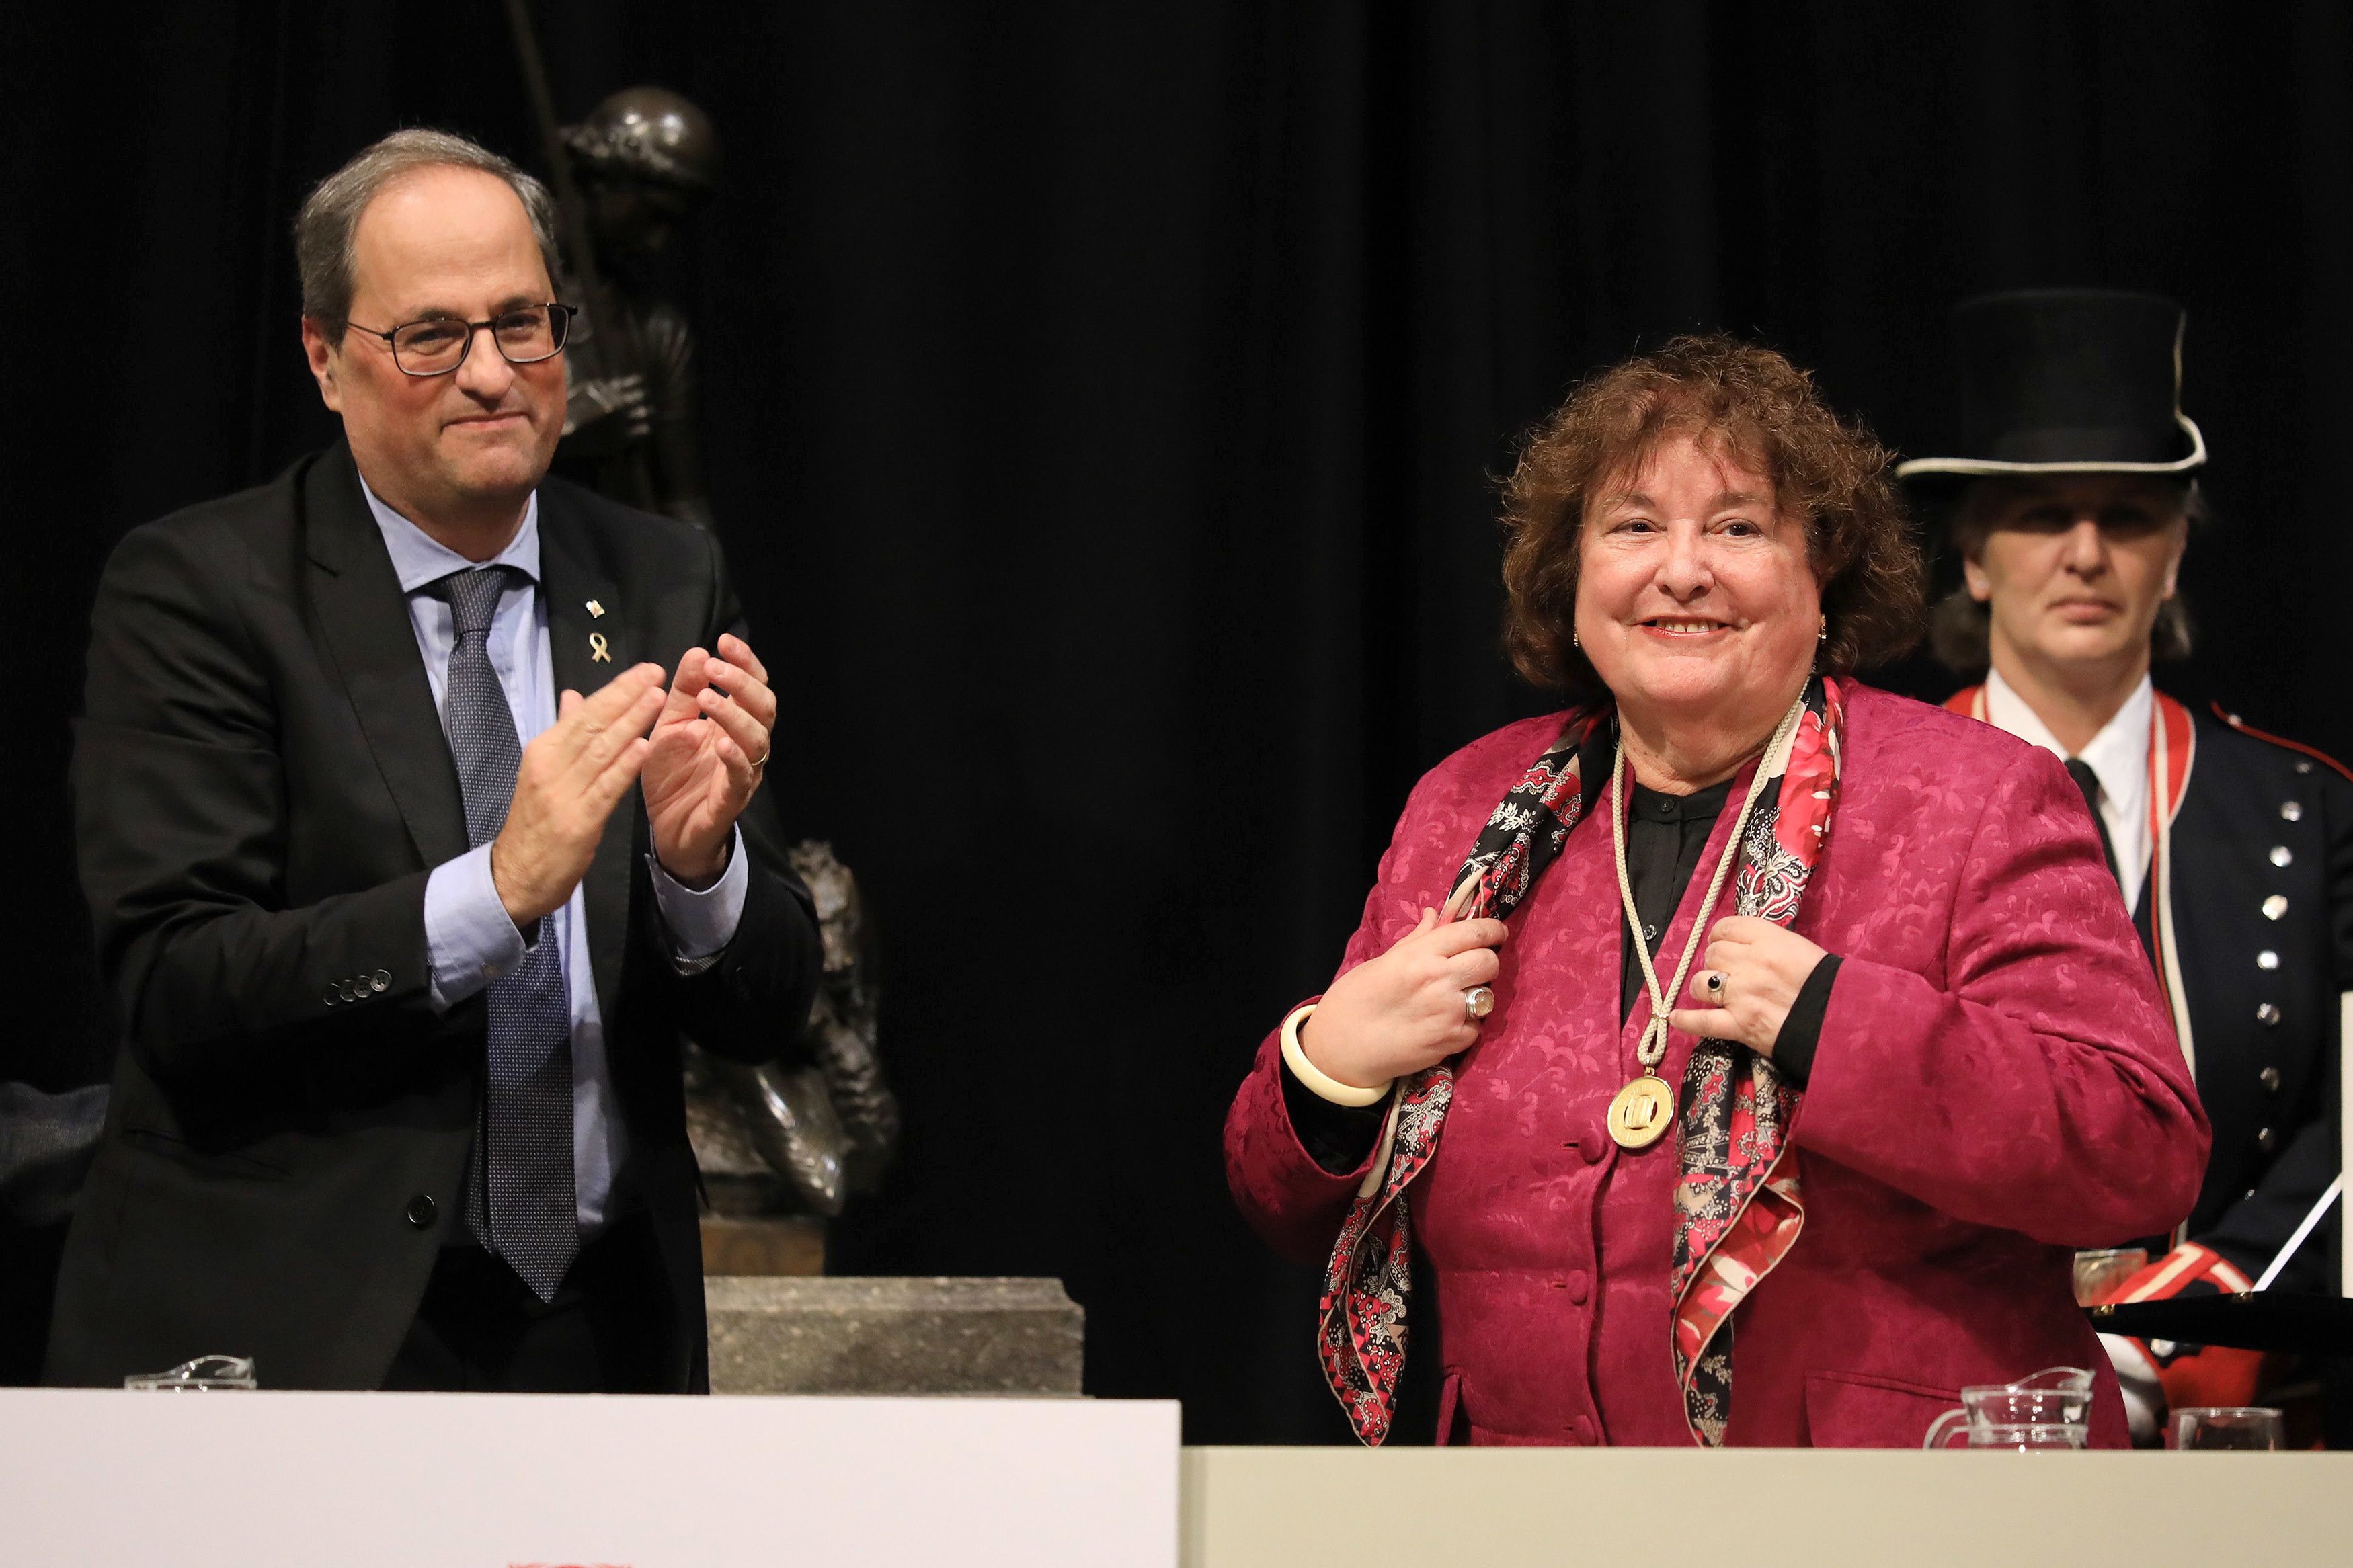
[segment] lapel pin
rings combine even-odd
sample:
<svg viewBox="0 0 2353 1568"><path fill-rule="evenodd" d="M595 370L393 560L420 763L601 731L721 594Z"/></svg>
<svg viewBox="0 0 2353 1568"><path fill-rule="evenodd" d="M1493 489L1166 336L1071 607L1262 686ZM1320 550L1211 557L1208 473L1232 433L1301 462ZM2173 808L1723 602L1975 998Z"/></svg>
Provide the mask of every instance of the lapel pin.
<svg viewBox="0 0 2353 1568"><path fill-rule="evenodd" d="M585 606L593 618L600 618L607 613L604 607L598 600L593 598L586 602Z"/></svg>
<svg viewBox="0 0 2353 1568"><path fill-rule="evenodd" d="M602 634L591 633L588 639L592 653L592 662L611 662L611 656L606 637Z"/></svg>

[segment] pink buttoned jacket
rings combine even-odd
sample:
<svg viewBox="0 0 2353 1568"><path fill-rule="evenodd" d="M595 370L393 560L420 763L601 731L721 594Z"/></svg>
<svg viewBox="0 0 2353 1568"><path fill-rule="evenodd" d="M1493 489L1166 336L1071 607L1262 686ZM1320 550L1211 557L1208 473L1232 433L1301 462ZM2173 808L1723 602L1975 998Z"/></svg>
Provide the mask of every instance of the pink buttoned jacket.
<svg viewBox="0 0 2353 1568"><path fill-rule="evenodd" d="M1848 685L1841 798L1795 929L1841 959L1794 1131L1806 1213L1799 1240L1735 1313L1731 1444L1913 1447L1962 1388L2068 1364L2096 1372L2093 1442L2125 1443L2122 1406L2106 1359L2072 1296L2072 1252L2166 1233L2190 1209L2206 1160L2209 1130L2157 988L2076 789L2054 758L1988 725L1869 688ZM1621 921L1609 830L1596 810L1515 913L1481 1042L1458 1061L1454 1100L1433 1159L1410 1189L1415 1237L1437 1298L1415 1300L1416 1351L1442 1360L1441 1439L1464 1422L1474 1443L1690 1443L1672 1365L1668 1289L1675 1142L1625 1152L1605 1133L1604 1109L1632 1072L1647 1000L1619 1023ZM1561 727L1556 716L1510 725L1469 745L1424 776L1409 798L1341 970L1386 950L1442 898L1489 813ZM1278 1030L1269 1035L1229 1114L1225 1149L1231 1191L1256 1229L1283 1254L1321 1262L1364 1173L1325 1171L1301 1147L1282 1100ZM1679 954L1708 879L1698 876L1660 946ZM1679 1085L1693 1040L1675 1033L1662 1071ZM1700 865L1712 868L1735 814L1725 811ZM1730 887L1707 920L1732 912Z"/></svg>

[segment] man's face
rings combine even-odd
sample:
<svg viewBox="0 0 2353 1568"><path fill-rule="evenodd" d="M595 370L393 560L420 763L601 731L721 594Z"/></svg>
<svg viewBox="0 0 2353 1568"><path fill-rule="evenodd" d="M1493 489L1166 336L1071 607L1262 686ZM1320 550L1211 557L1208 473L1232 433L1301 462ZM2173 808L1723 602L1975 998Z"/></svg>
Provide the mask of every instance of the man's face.
<svg viewBox="0 0 2353 1568"><path fill-rule="evenodd" d="M2035 663L2058 667L2145 658L2158 610L2172 595L2188 533L2178 484L2142 476L2094 474L1980 481L1994 488L1978 500L1987 530L1981 550L1964 563L1968 588L1974 598L1989 605L1993 643Z"/></svg>
<svg viewBox="0 0 2353 1568"><path fill-rule="evenodd" d="M408 174L377 195L364 211L355 232L352 329L333 343L307 318L302 327L306 351L327 405L340 414L355 459L367 482L390 506L420 523L470 524L520 508L551 462L565 415L565 384L562 355L523 366L508 363L486 330L478 333L458 371L438 376L413 377L398 369L388 343L362 328L388 331L424 319L481 321L511 309L549 302L554 292L523 205L504 182L480 171L442 165Z"/></svg>

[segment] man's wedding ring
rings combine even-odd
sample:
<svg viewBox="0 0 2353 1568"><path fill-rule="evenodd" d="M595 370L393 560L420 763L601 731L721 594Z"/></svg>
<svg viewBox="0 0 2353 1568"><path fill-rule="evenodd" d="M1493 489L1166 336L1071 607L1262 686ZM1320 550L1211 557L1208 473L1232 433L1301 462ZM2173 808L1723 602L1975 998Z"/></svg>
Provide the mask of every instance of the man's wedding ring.
<svg viewBox="0 0 2353 1568"><path fill-rule="evenodd" d="M1466 1020L1474 1023L1489 1016L1494 1007L1494 994L1490 986L1479 985L1467 989L1463 994Z"/></svg>

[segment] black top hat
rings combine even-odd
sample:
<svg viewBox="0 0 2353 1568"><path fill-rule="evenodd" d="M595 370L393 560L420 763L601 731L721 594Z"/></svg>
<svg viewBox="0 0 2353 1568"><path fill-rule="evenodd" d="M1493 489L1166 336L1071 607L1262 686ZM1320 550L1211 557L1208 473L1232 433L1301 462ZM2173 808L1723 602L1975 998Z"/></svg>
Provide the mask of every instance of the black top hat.
<svg viewBox="0 0 2353 1568"><path fill-rule="evenodd" d="M1961 430L1957 455L1915 458L1898 465L1899 478L2009 476L2097 472L2187 476L2204 465L2208 454L2199 427L2179 410L2181 339L2187 317L2179 304L2156 295L2098 289L2038 289L1985 295L1962 302L1954 310L1960 381Z"/></svg>

